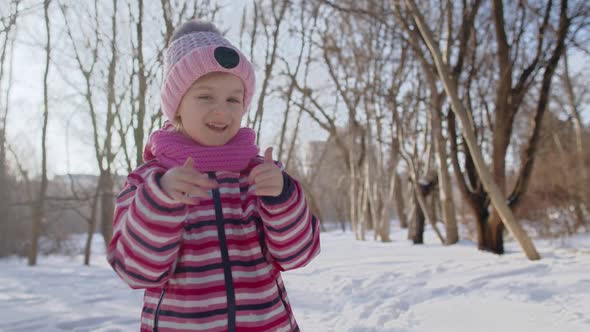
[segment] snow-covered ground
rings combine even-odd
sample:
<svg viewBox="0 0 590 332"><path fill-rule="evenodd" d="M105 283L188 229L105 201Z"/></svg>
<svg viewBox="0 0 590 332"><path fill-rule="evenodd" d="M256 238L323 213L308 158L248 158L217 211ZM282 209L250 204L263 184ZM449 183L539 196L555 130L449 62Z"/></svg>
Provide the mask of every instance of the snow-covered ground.
<svg viewBox="0 0 590 332"><path fill-rule="evenodd" d="M534 241L544 259L536 262L529 262L514 243L507 244L508 253L501 257L477 251L473 243L466 240L455 246L443 247L429 234L426 245L414 246L405 239L405 232L395 229L392 244L353 241L351 234L327 233L322 236L322 254L306 268L284 274L285 281L298 322L304 332L351 331L426 331L478 332L483 331L553 331L590 332L590 233L568 239ZM137 331L142 292L132 290L122 283L111 270L102 252L94 254L91 267L82 266L82 257L40 257L39 266L32 268L26 266L26 261L14 258L0 260L0 331ZM97 237L94 248L101 248L101 239Z"/></svg>

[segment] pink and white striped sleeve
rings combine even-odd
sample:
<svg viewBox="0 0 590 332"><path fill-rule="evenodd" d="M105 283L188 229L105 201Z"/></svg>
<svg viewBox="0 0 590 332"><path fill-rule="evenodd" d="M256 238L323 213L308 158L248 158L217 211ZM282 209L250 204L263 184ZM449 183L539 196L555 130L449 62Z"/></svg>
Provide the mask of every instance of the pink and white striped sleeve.
<svg viewBox="0 0 590 332"><path fill-rule="evenodd" d="M172 274L179 248L184 220L186 219L187 209L185 204L177 202L166 195L160 187L159 180L166 170L153 162L141 166L130 174L123 189L117 198L114 218L113 235L107 250L107 259L119 276L132 288L144 288L159 287L165 284Z"/></svg>
<svg viewBox="0 0 590 332"><path fill-rule="evenodd" d="M305 198L301 185L283 171L284 185L283 191L278 197L261 197L258 201L258 211L264 225L264 233L265 243L274 265L282 271L294 269L307 265L320 251L320 221L311 213Z"/></svg>

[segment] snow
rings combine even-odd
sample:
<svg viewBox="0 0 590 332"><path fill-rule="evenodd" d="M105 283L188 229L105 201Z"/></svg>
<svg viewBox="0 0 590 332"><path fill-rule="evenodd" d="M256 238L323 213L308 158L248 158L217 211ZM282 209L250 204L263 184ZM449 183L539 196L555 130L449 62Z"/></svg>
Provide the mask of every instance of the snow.
<svg viewBox="0 0 590 332"><path fill-rule="evenodd" d="M515 243L507 243L507 255L498 256L478 251L472 242L466 241L447 247L440 245L432 234L427 233L425 245L415 246L405 239L405 231L394 229L392 243L354 241L350 233L329 232L322 235L322 252L308 267L283 274L291 302L302 332L348 331L352 332L391 331L408 332L437 331L529 331L542 332L551 331L590 332L590 233L564 239L534 241L544 259L534 262L528 261ZM93 248L103 250L94 254L90 267L82 266L82 256L62 256L40 257L38 266L31 268L20 258L0 259L0 331L137 331L143 291L133 291L120 281L106 262L101 238L96 236Z"/></svg>

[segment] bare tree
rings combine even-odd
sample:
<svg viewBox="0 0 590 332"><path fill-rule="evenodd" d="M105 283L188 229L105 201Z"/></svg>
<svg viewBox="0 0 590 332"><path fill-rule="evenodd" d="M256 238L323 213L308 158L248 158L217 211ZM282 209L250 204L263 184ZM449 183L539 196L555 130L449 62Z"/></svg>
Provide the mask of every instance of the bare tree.
<svg viewBox="0 0 590 332"><path fill-rule="evenodd" d="M6 4L0 5L3 13L10 13L0 19L0 188L4 188L0 192L0 213L3 217L4 222L0 226L0 255L10 254L14 252L15 246L14 231L10 224L16 220L16 214L12 205L15 195L11 193L15 187L15 183L11 178L11 173L8 166L7 157L7 141L6 132L10 110L10 98L13 86L14 52L14 46L16 38L17 19L19 14L19 1L11 1L7 6Z"/></svg>
<svg viewBox="0 0 590 332"><path fill-rule="evenodd" d="M383 3L375 3L374 10L366 11L357 8L351 9L353 2L343 4L324 1L325 6L321 10L324 22L314 45L318 50L322 59L313 64L322 64L334 89L333 113L324 104L329 104L325 87L321 87L324 93L318 95L310 85L297 82L295 87L310 104L300 104L312 120L329 133L336 148L340 150L347 173L344 177L348 183L349 209L348 214L353 232L357 238L364 239L366 229L374 229L376 237L384 241L389 241L389 228L394 206L398 211L401 223L405 225L405 215L401 184L397 170L400 143L396 132L396 120L393 114L398 111L397 98L406 85L409 65L404 42L394 37L399 35L380 12L389 12ZM344 117L348 123L344 126L340 123Z"/></svg>
<svg viewBox="0 0 590 332"><path fill-rule="evenodd" d="M9 15L1 18L0 36L1 40L0 49L0 88L4 82L5 72L7 57L14 49L14 37L19 8L18 7L19 1L11 1L10 5L10 11ZM6 175L6 128L8 115L10 90L12 85L12 63L8 63L9 70L8 81L5 95L0 94L0 104L4 109L1 115L0 140L0 181L0 185L4 183ZM10 61L13 62L13 57L10 55Z"/></svg>
<svg viewBox="0 0 590 332"><path fill-rule="evenodd" d="M478 147L474 129L470 122L468 114L459 97L456 86L449 70L442 57L440 49L435 41L429 28L426 24L422 14L413 0L406 0L406 5L416 24L432 56L441 80L446 92L450 99L453 111L459 117L463 130L463 134L481 180L486 191L490 196L494 206L497 210L500 216L502 221L517 240L523 249L528 258L532 260L538 260L540 257L529 237L515 219L513 214L505 200L501 190L495 182L484 161L480 148Z"/></svg>
<svg viewBox="0 0 590 332"><path fill-rule="evenodd" d="M414 213L412 218L410 218L409 237L417 244L423 243L424 219L429 223L442 243L445 243L444 237L436 225L436 220L427 201L427 197L431 195L436 187L436 178L432 176L432 165L430 161L433 155L433 136L429 129L432 121L427 121L423 124L420 124L421 116L420 109L423 91L422 82L419 80L416 88L413 90L418 93L411 95L408 94L406 104L403 108L408 109L393 113L398 127L396 132L399 141L406 143L400 146L400 153L408 167L408 175L410 179L411 193ZM419 153L419 144L423 147L422 153ZM419 142L422 131L422 143Z"/></svg>
<svg viewBox="0 0 590 332"><path fill-rule="evenodd" d="M258 94L257 107L253 120L248 113L248 125L253 125L257 133L257 144L260 140L260 138L265 101L268 96L269 84L273 77L273 71L276 63L279 56L278 51L280 43L279 39L281 27L283 26L290 2L287 0L270 0L268 7L263 0L253 2L255 19L252 25L250 34L251 44L251 54L254 50L254 47L257 41L257 33L261 27L263 33L266 47L264 59L264 75L261 79L261 92ZM243 17L242 27L246 26L245 21L245 14ZM254 61L255 57L250 57Z"/></svg>
<svg viewBox="0 0 590 332"><path fill-rule="evenodd" d="M394 182L393 186L394 190L394 204L396 211L397 217L399 221L401 228L407 228L408 226L407 216L405 206L405 202L403 196L403 192L402 183L400 175L396 172L394 176Z"/></svg>
<svg viewBox="0 0 590 332"><path fill-rule="evenodd" d="M572 185L574 189L574 208L576 213L577 225L582 226L585 220L583 202L590 205L590 190L586 184L590 182L590 177L588 169L585 162L584 139L584 128L579 108L583 95L589 91L587 88L582 91L582 96L577 96L574 87L568 63L568 58L567 53L564 49L564 65L562 77L564 88L566 94L567 104L571 113L571 119L573 123L575 139L577 170L574 176L576 183ZM573 172L568 172L570 178ZM590 209L587 205L585 209Z"/></svg>
<svg viewBox="0 0 590 332"><path fill-rule="evenodd" d="M93 237L96 230L96 226L97 214L100 191L100 183L97 183L94 190L89 193L88 190L84 190L85 192L81 195L76 187L76 183L70 174L70 190L73 195L73 198L76 203L73 209L80 217L86 221L87 225L87 235L84 252L84 265L90 265L90 260L91 258ZM90 201L90 212L86 215L82 210L83 204L81 203Z"/></svg>
<svg viewBox="0 0 590 332"><path fill-rule="evenodd" d="M363 70L353 65L365 65L353 60L354 55L352 50L346 54L342 51L347 48L343 44L348 43L348 47L353 46L351 39L337 39L334 32L339 29L351 31L353 22L339 21L341 25L330 30L319 31L320 47L321 55L331 81L334 85L338 98L336 104L342 107L347 117L346 131L342 132L338 129L336 114L330 115L316 94L312 94L312 89L308 86L303 87L297 84L296 88L310 101L311 105L307 107L301 105L309 116L330 134L341 151L348 172L349 218L352 230L357 239L364 240L367 226L368 200L367 187L364 182L366 178L362 173L368 171L365 167L367 155L366 132L364 127L358 119L359 107L364 94L361 81L354 78L355 73Z"/></svg>
<svg viewBox="0 0 590 332"><path fill-rule="evenodd" d="M446 231L445 244L455 244L458 240L458 231L449 172L447 161L447 141L443 134L442 121L443 103L446 96L444 90L439 91L437 84L438 80L435 68L427 57L428 52L423 50L420 33L415 29L411 25L401 13L399 5L396 12L397 18L402 24L409 36L408 41L420 62L424 79L429 89L430 101L428 108L438 165L437 170L439 183L438 189ZM458 55L459 60L464 56L464 46L469 38L469 32L472 28L473 19L478 10L480 1L476 1L472 10L463 15L463 20L461 24L461 49ZM449 62L453 37L453 9L452 2L448 1L446 5L446 15L439 18L442 26L446 17L446 32L447 40L445 52L445 61ZM455 67L455 77L461 68ZM420 202L420 193L416 197Z"/></svg>
<svg viewBox="0 0 590 332"><path fill-rule="evenodd" d="M512 77L507 77L504 73L508 72L512 73L512 66L508 61L507 47L509 47L504 33L503 10L501 2L493 1L495 27L498 38L501 81L496 96L496 115L494 125L494 149L492 157L493 168L495 179L502 189L504 188L505 174L505 159L506 149L510 135L511 120L518 110L526 88L522 87L529 84L527 75L537 68L544 43L544 38L548 25L552 1L548 1L542 24L539 29L538 44L536 54L532 61L521 74L516 84L512 90L505 91L507 85L510 90L512 86ZM559 25L555 44L548 59L544 59L544 63L539 95L534 115L532 132L523 154L517 180L508 198L509 206L513 209L517 207L526 191L533 169L543 116L546 111L551 88L552 79L558 63L564 52L565 42L570 24L568 16L568 0L562 0L560 4ZM497 214L493 212L490 218L487 239L489 248L495 252L503 252L502 233L503 228ZM502 138L505 134L508 138Z"/></svg>
<svg viewBox="0 0 590 332"><path fill-rule="evenodd" d="M288 128L288 124L291 119L291 110L295 106L293 100L296 91L295 87L297 78L303 69L303 85L307 87L310 71L310 66L312 59L312 38L317 28L318 20L319 4L314 4L308 9L304 0L300 9L299 18L299 29L291 28L294 39L299 33L300 41L300 49L296 61L295 68L292 68L287 57L280 55L279 56L283 63L285 68L281 76L283 76L287 79L288 85L282 89L282 97L285 103L285 110L283 114L283 121L281 127L278 151L279 160L285 160L285 166L288 170L297 139L303 113L303 108L299 108L289 146L287 136ZM304 95L301 102L304 106L307 102Z"/></svg>
<svg viewBox="0 0 590 332"><path fill-rule="evenodd" d="M46 148L48 121L49 119L48 81L51 57L51 35L49 15L49 8L51 0L44 1L44 17L46 36L46 40L45 51L46 55L45 60L45 68L43 78L43 97L44 102L43 121L41 143L41 151L42 155L41 164L41 182L35 205L33 207L33 220L31 232L31 237L30 250L28 260L28 264L33 267L37 263L38 241L41 224L44 217L44 208L48 183L47 174L47 146Z"/></svg>
<svg viewBox="0 0 590 332"><path fill-rule="evenodd" d="M93 147L99 173L98 182L101 212L100 217L101 232L107 246L112 232L111 227L114 208L113 188L114 184L112 172L113 164L116 155L112 140L114 129L116 108L115 95L115 81L118 57L116 38L117 34L117 1L112 1L111 25L109 50L110 56L106 69L107 75L107 82L101 82L103 70L100 66L99 55L104 48L101 28L102 24L97 1L92 7L86 7L87 16L92 18L91 22L83 21L77 21L79 25L92 24L89 36L83 36L75 37L72 26L73 17L77 17L84 8L70 8L64 4L60 6L78 69L84 80L84 89L80 92L85 101L92 127ZM91 216L87 243L91 243L91 237L94 232L96 219ZM98 90L94 87L96 83L104 86L105 90ZM101 98L102 91L106 91L106 99ZM85 31L81 27L78 31ZM105 114L100 111L106 109ZM84 52L90 52L89 56Z"/></svg>
<svg viewBox="0 0 590 332"><path fill-rule="evenodd" d="M407 55L407 49L404 42L395 36L400 35L391 26L377 17L372 17L368 22L367 32L362 34L366 40L367 58L359 61L366 61L371 65L366 73L368 84L371 88L367 89L364 102L366 108L367 124L367 137L369 157L365 166L365 173L371 219L374 223L375 237L385 242L390 241L390 228L393 211L395 204L395 179L400 158L400 144L399 137L394 134L396 130L397 118L393 115L396 111L397 106L395 101L398 97L406 80L407 70L411 63ZM382 54L384 49L391 49L388 53ZM392 76L388 79L382 79L388 74Z"/></svg>

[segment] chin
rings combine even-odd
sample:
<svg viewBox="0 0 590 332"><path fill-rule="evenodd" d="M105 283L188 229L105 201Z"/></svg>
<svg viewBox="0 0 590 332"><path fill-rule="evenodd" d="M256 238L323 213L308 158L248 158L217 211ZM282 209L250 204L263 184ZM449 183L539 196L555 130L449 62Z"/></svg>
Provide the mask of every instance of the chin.
<svg viewBox="0 0 590 332"><path fill-rule="evenodd" d="M224 142L217 142L211 143L211 142L205 145L209 146L212 146L217 147L225 145L228 142L226 141Z"/></svg>
<svg viewBox="0 0 590 332"><path fill-rule="evenodd" d="M202 144L206 146L221 146L226 145L229 140L230 139L216 139L214 140L208 140L201 143Z"/></svg>

